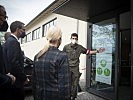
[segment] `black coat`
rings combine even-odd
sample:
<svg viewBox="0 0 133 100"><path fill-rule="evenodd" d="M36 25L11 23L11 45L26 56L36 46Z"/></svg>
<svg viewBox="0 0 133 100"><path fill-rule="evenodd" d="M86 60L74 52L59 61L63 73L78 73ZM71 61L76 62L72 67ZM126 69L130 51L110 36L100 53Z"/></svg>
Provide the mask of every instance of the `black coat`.
<svg viewBox="0 0 133 100"><path fill-rule="evenodd" d="M5 65L3 60L3 56L2 47L0 43L0 100L9 100L10 96L9 87L10 89L12 80L9 76L6 75L6 69L4 65Z"/></svg>
<svg viewBox="0 0 133 100"><path fill-rule="evenodd" d="M24 58L22 54L20 44L15 37L11 35L7 40L3 47L4 54L6 61L5 59L6 65L6 70L16 77L16 81L14 85L15 88L23 88L24 86L24 82L25 82L27 77L26 76L24 72L24 65L23 67Z"/></svg>
<svg viewBox="0 0 133 100"><path fill-rule="evenodd" d="M6 75L4 74L6 74L6 70L4 65L3 56L2 47L0 43L0 89L6 87L10 86L11 84L11 80L12 82L11 78Z"/></svg>

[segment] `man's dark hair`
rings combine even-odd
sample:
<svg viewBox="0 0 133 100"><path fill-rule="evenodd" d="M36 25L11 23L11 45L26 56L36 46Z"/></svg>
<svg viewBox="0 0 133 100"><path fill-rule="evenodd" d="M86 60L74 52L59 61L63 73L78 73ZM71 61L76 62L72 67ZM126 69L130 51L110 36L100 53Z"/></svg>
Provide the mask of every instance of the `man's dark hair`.
<svg viewBox="0 0 133 100"><path fill-rule="evenodd" d="M0 9L4 9L4 6L0 5Z"/></svg>
<svg viewBox="0 0 133 100"><path fill-rule="evenodd" d="M21 29L23 26L25 24L19 21L14 21L16 22L12 22L10 26L10 29L13 34L15 32L17 28Z"/></svg>
<svg viewBox="0 0 133 100"><path fill-rule="evenodd" d="M0 9L3 10L5 9L5 7L1 5L0 4Z"/></svg>
<svg viewBox="0 0 133 100"><path fill-rule="evenodd" d="M72 39L72 35L73 36L78 38L78 34L76 33L72 33L71 36Z"/></svg>
<svg viewBox="0 0 133 100"><path fill-rule="evenodd" d="M4 16L5 17L6 17L6 13L5 8L4 6L0 5L0 15Z"/></svg>

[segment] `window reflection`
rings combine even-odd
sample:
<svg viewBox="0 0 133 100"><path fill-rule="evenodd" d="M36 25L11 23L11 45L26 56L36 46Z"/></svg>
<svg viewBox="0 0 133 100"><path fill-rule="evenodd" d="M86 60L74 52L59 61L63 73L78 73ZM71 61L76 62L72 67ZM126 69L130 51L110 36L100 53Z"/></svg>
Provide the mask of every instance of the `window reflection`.
<svg viewBox="0 0 133 100"><path fill-rule="evenodd" d="M92 49L98 49L99 47L103 47L105 48L105 52L102 54L100 54L92 55L91 60L91 84L91 88L95 89L95 90L107 93L114 93L114 88L115 76L114 78L115 70L115 54L114 56L115 50L115 38L116 30L115 32L116 25L113 23L106 22L108 23L103 23L93 24L92 27ZM106 66L103 66L104 65Z"/></svg>

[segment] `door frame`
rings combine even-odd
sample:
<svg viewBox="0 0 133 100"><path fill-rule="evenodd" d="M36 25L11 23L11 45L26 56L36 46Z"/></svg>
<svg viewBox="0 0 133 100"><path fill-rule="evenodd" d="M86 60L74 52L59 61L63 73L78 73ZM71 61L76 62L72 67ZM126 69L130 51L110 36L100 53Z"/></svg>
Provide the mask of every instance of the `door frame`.
<svg viewBox="0 0 133 100"><path fill-rule="evenodd" d="M131 13L131 90L133 94L133 0L129 0L131 1L131 6L130 4L131 7L131 11L130 9ZM133 95L131 95L131 100L133 100Z"/></svg>
<svg viewBox="0 0 133 100"><path fill-rule="evenodd" d="M88 92L92 93L108 100L117 100L118 90L118 82L117 82L119 78L118 75L119 69L118 69L120 64L118 63L119 61L118 57L119 58L118 50L120 49L118 48L119 42L119 33L118 35L119 31L119 16L115 16L117 17L114 17L116 26L116 31L115 38L116 36L115 50L116 48L115 52L116 50L115 55L116 55L115 60L116 64L115 62L115 78L114 82L115 80L114 85L115 83L114 90L115 88L114 93L114 95L110 96L106 94L99 91L97 91L93 89L90 87L91 83L92 82L87 80L91 80L91 67L87 67L86 70L87 70L86 83L86 87ZM87 33L88 31L87 38L87 48L91 48L92 46L92 27L91 23L88 23L87 30L88 28ZM88 66L92 66L91 63L91 54L88 58L87 56L87 60L86 64L87 63L86 65Z"/></svg>

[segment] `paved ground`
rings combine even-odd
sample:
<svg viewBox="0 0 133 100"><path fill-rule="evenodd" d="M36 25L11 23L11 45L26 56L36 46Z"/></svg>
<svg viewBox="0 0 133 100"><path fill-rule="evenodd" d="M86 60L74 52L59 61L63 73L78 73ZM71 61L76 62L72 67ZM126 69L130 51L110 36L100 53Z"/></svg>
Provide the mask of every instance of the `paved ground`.
<svg viewBox="0 0 133 100"><path fill-rule="evenodd" d="M74 100L105 100L94 95L87 92L79 92L77 98ZM33 97L31 92L27 93L27 95L25 99L26 100L33 100Z"/></svg>
<svg viewBox="0 0 133 100"><path fill-rule="evenodd" d="M32 95L32 91L26 91L25 95L26 94L25 100L34 100Z"/></svg>
<svg viewBox="0 0 133 100"><path fill-rule="evenodd" d="M78 94L78 95L76 99L77 100L105 100L95 95L91 94L87 92L81 92L79 93Z"/></svg>

